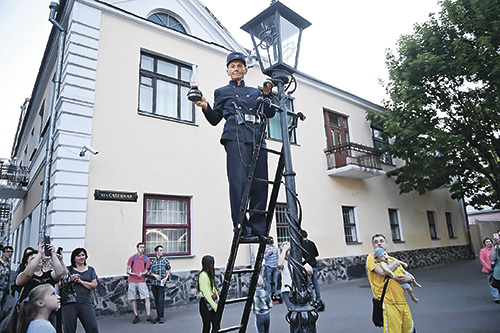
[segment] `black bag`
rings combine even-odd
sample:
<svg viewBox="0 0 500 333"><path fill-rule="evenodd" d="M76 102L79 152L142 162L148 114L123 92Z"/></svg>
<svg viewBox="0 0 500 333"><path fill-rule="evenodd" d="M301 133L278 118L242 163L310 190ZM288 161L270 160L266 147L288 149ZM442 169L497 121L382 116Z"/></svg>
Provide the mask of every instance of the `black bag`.
<svg viewBox="0 0 500 333"><path fill-rule="evenodd" d="M375 298L372 299L373 307L372 320L373 324L377 327L382 327L383 325L383 302L389 280L389 276L386 276L385 279L386 280L381 297L381 299L379 300Z"/></svg>
<svg viewBox="0 0 500 333"><path fill-rule="evenodd" d="M0 320L0 332L5 333L16 333L17 329L17 325L19 314L20 306L19 302L15 302L17 303L13 306L4 311Z"/></svg>

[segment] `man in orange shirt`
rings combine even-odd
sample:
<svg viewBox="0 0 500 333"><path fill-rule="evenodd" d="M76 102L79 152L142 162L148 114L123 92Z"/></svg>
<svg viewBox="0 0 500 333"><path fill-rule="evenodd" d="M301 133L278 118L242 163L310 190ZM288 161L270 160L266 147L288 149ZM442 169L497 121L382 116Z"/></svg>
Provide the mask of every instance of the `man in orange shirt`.
<svg viewBox="0 0 500 333"><path fill-rule="evenodd" d="M384 333L410 333L415 331L414 325L410 309L406 301L404 291L399 282L410 282L412 278L405 276L397 276L395 280L389 280L388 285L383 303ZM380 267L380 263L374 258L374 253L370 253L366 260L366 264L369 280L374 297L380 299L383 289L385 276L389 274ZM387 242L385 236L381 234L375 234L372 238L372 244L375 252L379 247L387 251ZM392 271L397 267L390 267L393 265L398 266L397 260L387 266Z"/></svg>

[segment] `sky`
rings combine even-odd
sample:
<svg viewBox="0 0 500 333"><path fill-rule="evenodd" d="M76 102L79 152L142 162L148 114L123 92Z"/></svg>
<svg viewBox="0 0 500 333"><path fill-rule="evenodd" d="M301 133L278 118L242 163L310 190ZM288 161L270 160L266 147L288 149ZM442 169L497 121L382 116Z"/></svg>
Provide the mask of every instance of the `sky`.
<svg viewBox="0 0 500 333"><path fill-rule="evenodd" d="M298 69L303 72L338 88L380 105L385 97L384 89L378 80L386 80L387 74L385 63L386 49L396 50L396 43L401 35L412 33L414 24L427 21L429 13L440 11L438 0L309 0L282 0L281 2L312 23L303 33ZM9 158L23 102L30 97L52 25L48 20L50 0L0 0L0 158ZM250 36L239 28L269 6L271 0L201 0L233 36L248 49L252 48Z"/></svg>

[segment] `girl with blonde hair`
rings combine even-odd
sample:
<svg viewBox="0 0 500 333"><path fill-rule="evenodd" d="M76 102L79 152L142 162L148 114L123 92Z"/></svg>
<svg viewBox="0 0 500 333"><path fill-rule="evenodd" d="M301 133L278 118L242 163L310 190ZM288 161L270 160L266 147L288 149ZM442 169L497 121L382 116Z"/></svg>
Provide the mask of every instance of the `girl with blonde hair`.
<svg viewBox="0 0 500 333"><path fill-rule="evenodd" d="M21 303L17 329L17 333L56 333L55 329L48 320L50 314L55 310L60 309L60 297L56 292L55 288L49 284L43 284L38 286L37 286L30 291L28 298Z"/></svg>

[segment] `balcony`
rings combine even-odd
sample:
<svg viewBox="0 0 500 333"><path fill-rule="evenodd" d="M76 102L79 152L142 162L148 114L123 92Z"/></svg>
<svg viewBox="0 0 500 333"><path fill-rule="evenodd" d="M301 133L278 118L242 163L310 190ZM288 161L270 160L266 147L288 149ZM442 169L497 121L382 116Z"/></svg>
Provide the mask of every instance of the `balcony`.
<svg viewBox="0 0 500 333"><path fill-rule="evenodd" d="M26 167L18 166L12 164L6 159L0 159L0 199L17 198L23 198L27 190L26 186L28 185L28 170Z"/></svg>
<svg viewBox="0 0 500 333"><path fill-rule="evenodd" d="M334 177L339 177L362 180L368 178L386 174L382 169L381 157L382 153L381 151L372 147L365 146L355 143L346 144L325 149L324 151L326 155L328 167L327 174Z"/></svg>

